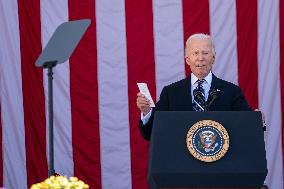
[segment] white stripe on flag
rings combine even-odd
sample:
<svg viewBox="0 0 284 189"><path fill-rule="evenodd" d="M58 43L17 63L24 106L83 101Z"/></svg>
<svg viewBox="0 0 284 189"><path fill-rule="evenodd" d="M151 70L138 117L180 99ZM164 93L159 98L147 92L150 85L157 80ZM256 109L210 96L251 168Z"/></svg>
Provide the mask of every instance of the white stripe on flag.
<svg viewBox="0 0 284 189"><path fill-rule="evenodd" d="M281 118L280 75L279 71L280 63L279 40L280 36L279 29L279 0L268 1L264 0L259 0L258 3L258 71L258 82L259 104L260 109L265 113L266 121L268 125L266 140L266 146L268 165L268 171L267 182L271 189L283 188L283 170L281 137Z"/></svg>
<svg viewBox="0 0 284 189"><path fill-rule="evenodd" d="M217 54L216 55L215 63L213 67L213 73L217 75L218 77L236 84L238 83L238 74L237 51L237 46L236 42L237 38L236 21L236 9L235 0L227 0L224 4L224 1L220 0L210 0L209 4L210 6L210 29L212 37L214 41L215 49Z"/></svg>
<svg viewBox="0 0 284 189"><path fill-rule="evenodd" d="M53 87L54 126L54 167L56 172L62 175L73 176L74 174L73 156L72 147L72 132L71 115L70 92L70 82L69 61L58 65L53 69L54 73ZM68 21L68 0L41 0L41 20L42 42L44 48L57 26L64 22ZM44 81L46 112L46 126L47 155L47 159L49 159L49 149L48 110L48 83L47 70L44 70Z"/></svg>
<svg viewBox="0 0 284 189"><path fill-rule="evenodd" d="M157 90L156 95L158 100L161 91L164 86L184 78L185 76L184 53L183 31L182 12L182 1L178 0L153 0L154 29L155 58L156 72L156 86Z"/></svg>
<svg viewBox="0 0 284 189"><path fill-rule="evenodd" d="M23 108L22 86L21 68L19 28L17 0L12 0L8 1L0 1L0 23L1 27L0 36L0 49L1 59L0 63L1 87L2 122L3 132L3 180L5 188L11 189L22 188L27 188L26 156L25 143L24 113Z"/></svg>
<svg viewBox="0 0 284 189"><path fill-rule="evenodd" d="M125 14L125 5L123 0L114 1L108 0L96 0L96 7L97 33L98 75L99 103L100 134L102 178L102 188L107 189L107 188L126 189L132 188L131 184L130 151L128 105L128 92L127 71L126 48Z"/></svg>

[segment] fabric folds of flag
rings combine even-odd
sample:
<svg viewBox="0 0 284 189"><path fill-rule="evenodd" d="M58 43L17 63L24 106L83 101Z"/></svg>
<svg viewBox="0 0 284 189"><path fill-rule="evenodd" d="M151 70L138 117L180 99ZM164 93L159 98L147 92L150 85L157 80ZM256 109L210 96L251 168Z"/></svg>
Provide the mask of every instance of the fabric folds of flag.
<svg viewBox="0 0 284 189"><path fill-rule="evenodd" d="M191 72L184 59L184 45L187 37L194 33L206 33L212 35L215 44L216 58L212 72L219 77L239 85L252 108L259 108L265 115L267 126L265 138L268 166L267 184L273 189L283 189L283 156L284 74L284 0L226 0L143 0L87 0L83 1L69 0L2 0L0 4L0 106L1 113L0 134L0 184L9 189L28 188L31 184L47 177L48 158L47 99L47 72L34 66L36 59L58 25L66 21L84 18L90 18L93 22L69 61L54 68L54 107L55 169L59 174L69 176L77 176L92 188L103 189L147 189L147 166L149 154L149 142L143 140L138 131L139 112L136 106L137 82L147 82L154 100L158 98L163 87L187 76Z"/></svg>

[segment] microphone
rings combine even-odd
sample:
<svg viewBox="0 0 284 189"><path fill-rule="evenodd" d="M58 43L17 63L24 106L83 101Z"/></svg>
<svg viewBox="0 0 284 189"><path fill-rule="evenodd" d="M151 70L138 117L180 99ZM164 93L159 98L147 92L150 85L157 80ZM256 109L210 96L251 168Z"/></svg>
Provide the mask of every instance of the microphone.
<svg viewBox="0 0 284 189"><path fill-rule="evenodd" d="M205 103L204 100L202 91L199 89L197 88L193 90L193 94L194 98L198 99L200 101Z"/></svg>
<svg viewBox="0 0 284 189"><path fill-rule="evenodd" d="M216 100L219 95L220 90L218 89L213 89L209 91L208 99L210 99L210 102L209 100L206 106L206 109L209 110L209 108L214 101Z"/></svg>

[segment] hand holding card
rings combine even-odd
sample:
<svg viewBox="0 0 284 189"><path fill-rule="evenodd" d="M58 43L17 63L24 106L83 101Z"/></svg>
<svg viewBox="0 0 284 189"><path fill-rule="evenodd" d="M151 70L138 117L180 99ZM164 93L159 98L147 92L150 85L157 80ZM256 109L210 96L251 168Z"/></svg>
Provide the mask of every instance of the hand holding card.
<svg viewBox="0 0 284 189"><path fill-rule="evenodd" d="M146 83L137 83L139 90L149 101L150 103L150 107L155 107L155 104L152 98Z"/></svg>

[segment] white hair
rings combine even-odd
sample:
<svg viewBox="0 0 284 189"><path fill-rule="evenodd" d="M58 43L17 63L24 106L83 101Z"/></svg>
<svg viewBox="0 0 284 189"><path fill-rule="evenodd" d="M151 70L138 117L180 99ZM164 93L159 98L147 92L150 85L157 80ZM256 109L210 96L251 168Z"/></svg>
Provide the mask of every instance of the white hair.
<svg viewBox="0 0 284 189"><path fill-rule="evenodd" d="M215 50L213 41L211 36L207 34L201 33L197 33L192 35L187 39L186 43L185 54L187 58L187 56L190 44L190 42L194 39L210 39L212 46L212 52L214 56L216 55L216 51Z"/></svg>

